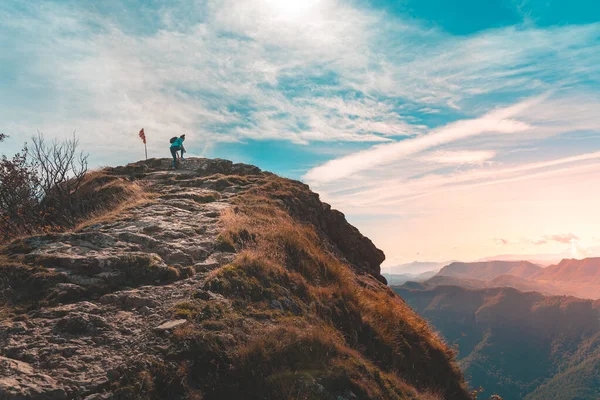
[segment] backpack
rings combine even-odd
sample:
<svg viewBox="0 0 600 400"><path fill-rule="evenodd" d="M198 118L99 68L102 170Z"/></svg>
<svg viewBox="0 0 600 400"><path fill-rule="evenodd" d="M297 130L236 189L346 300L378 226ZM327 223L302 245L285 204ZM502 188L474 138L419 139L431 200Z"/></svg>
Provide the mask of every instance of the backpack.
<svg viewBox="0 0 600 400"><path fill-rule="evenodd" d="M179 138L177 137L173 137L170 139L170 143L172 144Z"/></svg>

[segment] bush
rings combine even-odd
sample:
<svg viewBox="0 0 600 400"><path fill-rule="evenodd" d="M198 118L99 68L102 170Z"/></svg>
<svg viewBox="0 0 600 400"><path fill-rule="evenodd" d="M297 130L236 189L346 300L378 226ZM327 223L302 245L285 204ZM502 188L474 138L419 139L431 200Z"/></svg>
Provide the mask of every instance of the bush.
<svg viewBox="0 0 600 400"><path fill-rule="evenodd" d="M25 145L21 151L9 159L5 154L0 160L0 244L18 236L53 231L74 225L81 217L95 210L98 206L97 202L89 202L80 190L85 183L88 171L87 155L78 151L79 142L75 136L64 141L54 141L48 144L41 133L32 139L33 145L31 149ZM8 136L0 133L0 142L5 140Z"/></svg>
<svg viewBox="0 0 600 400"><path fill-rule="evenodd" d="M88 171L87 155L82 152L78 152L79 140L74 136L61 142L55 140L49 144L46 143L42 133L33 138L33 145L31 153L32 163L36 171L36 177L37 191L41 194L40 205L42 212L53 226L71 225L85 210L85 202L81 201L79 194L79 190L84 182Z"/></svg>
<svg viewBox="0 0 600 400"><path fill-rule="evenodd" d="M38 205L40 197L38 176L34 165L30 162L29 153L26 145L21 152L9 159L4 154L0 160L0 243L13 237L31 232L39 223L40 217ZM4 140L7 136L3 134L0 137L0 142Z"/></svg>

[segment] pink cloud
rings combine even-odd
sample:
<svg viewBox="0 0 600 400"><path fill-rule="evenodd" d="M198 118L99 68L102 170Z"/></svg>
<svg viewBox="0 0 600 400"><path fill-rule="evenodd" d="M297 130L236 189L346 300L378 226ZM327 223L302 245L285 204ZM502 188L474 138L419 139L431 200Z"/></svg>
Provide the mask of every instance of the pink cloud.
<svg viewBox="0 0 600 400"><path fill-rule="evenodd" d="M530 243L536 245L541 245L546 244L549 242L556 242L566 244L570 244L574 242L579 240L578 236L572 233L566 234L560 234L546 235L540 239L529 240Z"/></svg>

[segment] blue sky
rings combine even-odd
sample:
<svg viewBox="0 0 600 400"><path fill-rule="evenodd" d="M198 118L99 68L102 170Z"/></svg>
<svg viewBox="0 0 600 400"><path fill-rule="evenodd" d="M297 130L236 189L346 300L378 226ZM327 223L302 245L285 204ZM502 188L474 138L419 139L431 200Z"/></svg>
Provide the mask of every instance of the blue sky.
<svg viewBox="0 0 600 400"><path fill-rule="evenodd" d="M49 1L27 2L9 0L0 2L0 131L12 135L1 151L12 152L38 130L52 137L65 137L76 131L95 166L122 164L142 158L143 150L135 133L145 127L151 156L168 157L168 138L186 132L190 154L251 163L280 174L307 182L385 250L389 265L416 259L436 261L477 258L504 253L557 253L580 257L594 254L600 245L598 202L600 167L600 3L588 0L459 0L350 1L318 0L95 1Z"/></svg>

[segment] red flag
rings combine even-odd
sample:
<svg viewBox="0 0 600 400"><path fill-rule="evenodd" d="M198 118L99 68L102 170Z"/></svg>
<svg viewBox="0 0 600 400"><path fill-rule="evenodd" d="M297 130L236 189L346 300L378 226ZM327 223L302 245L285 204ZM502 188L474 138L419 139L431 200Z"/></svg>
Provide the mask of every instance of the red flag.
<svg viewBox="0 0 600 400"><path fill-rule="evenodd" d="M142 128L139 133L139 136L142 140L145 145L146 143L146 137L144 131L144 129Z"/></svg>

